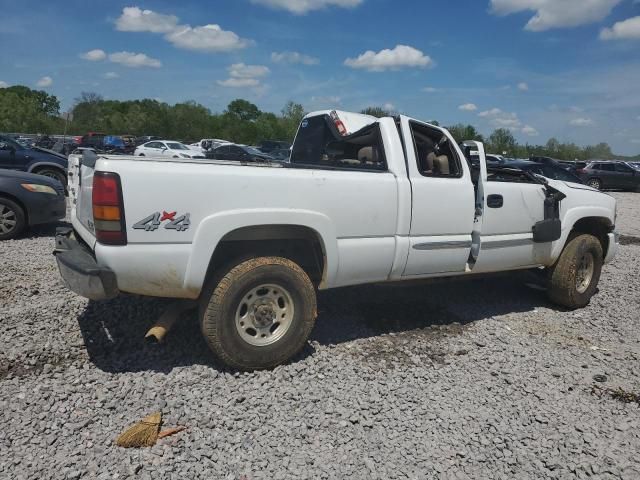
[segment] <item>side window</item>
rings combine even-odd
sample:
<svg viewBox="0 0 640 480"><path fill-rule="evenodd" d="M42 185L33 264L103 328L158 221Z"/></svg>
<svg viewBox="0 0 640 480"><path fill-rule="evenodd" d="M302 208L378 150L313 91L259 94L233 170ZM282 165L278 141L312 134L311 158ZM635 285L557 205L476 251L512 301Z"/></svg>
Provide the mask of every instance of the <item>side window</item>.
<svg viewBox="0 0 640 480"><path fill-rule="evenodd" d="M147 147L150 148L158 149L162 148L162 144L159 142L151 142L147 144Z"/></svg>
<svg viewBox="0 0 640 480"><path fill-rule="evenodd" d="M615 164L615 168L617 172L626 173L632 173L633 171L631 168L626 165L622 164Z"/></svg>
<svg viewBox="0 0 640 480"><path fill-rule="evenodd" d="M610 172L616 171L615 170L615 166L612 164L600 164L600 166L599 170Z"/></svg>
<svg viewBox="0 0 640 480"><path fill-rule="evenodd" d="M462 176L462 170L459 158L449 140L442 132L422 124L411 122L410 126L414 143L414 147L418 169L423 176L446 178L458 178Z"/></svg>
<svg viewBox="0 0 640 480"><path fill-rule="evenodd" d="M233 147L229 147L229 153L236 155L242 155L246 152L241 148L236 146L231 146Z"/></svg>
<svg viewBox="0 0 640 480"><path fill-rule="evenodd" d="M377 123L365 127L357 132L347 136L342 136L335 131L328 116L318 116L303 120L301 125L292 150L290 163L293 164L343 169L366 170L382 171L387 169L379 128Z"/></svg>

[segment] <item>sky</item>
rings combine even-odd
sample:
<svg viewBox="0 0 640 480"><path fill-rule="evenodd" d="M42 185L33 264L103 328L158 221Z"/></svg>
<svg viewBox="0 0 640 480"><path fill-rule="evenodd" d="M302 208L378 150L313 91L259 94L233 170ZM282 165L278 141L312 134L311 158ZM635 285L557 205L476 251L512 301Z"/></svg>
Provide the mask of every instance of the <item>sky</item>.
<svg viewBox="0 0 640 480"><path fill-rule="evenodd" d="M303 104L308 111L330 108L355 111L375 105L423 120L437 120L442 124L471 123L486 135L498 127L509 128L521 143L544 143L551 137L584 145L605 141L619 154L640 154L640 0L411 0L146 0L122 2L115 0L21 0L0 0L0 87L19 84L45 90L61 99L63 110L69 109L82 91L96 92L110 99L154 98L169 103L194 100L219 113L234 98L246 98L266 111L279 112L289 99Z"/></svg>

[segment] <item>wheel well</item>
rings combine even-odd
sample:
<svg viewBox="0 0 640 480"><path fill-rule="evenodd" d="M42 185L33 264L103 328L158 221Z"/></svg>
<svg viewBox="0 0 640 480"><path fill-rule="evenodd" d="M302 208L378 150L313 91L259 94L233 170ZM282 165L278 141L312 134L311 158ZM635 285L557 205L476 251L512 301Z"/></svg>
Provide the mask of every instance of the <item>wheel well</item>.
<svg viewBox="0 0 640 480"><path fill-rule="evenodd" d="M265 256L277 256L286 258L295 262L303 268L315 285L319 285L326 276L326 256L323 242L319 234L311 228L293 225L260 225L240 228L227 233L218 244L210 261L207 272L207 279L221 268L245 258Z"/></svg>
<svg viewBox="0 0 640 480"><path fill-rule="evenodd" d="M17 198L11 195L4 192L0 194L0 198L4 198L12 201L22 208L25 218L25 225L29 225L29 213L27 209L23 203Z"/></svg>
<svg viewBox="0 0 640 480"><path fill-rule="evenodd" d="M577 221L572 228L572 232L588 234L594 235L600 241L604 255L608 251L609 241L608 233L610 233L612 228L611 222L606 217L586 217Z"/></svg>

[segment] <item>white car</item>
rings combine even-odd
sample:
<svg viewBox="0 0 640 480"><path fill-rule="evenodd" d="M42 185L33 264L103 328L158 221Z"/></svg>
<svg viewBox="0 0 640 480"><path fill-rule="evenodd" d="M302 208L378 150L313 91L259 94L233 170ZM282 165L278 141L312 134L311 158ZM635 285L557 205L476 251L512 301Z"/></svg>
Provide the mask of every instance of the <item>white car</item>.
<svg viewBox="0 0 640 480"><path fill-rule="evenodd" d="M111 298L121 293L199 300L201 332L217 357L234 368L251 370L272 367L286 361L303 348L316 320L316 290L370 283L408 281L438 277L461 276L529 269L544 273L548 283L547 293L553 302L569 309L584 307L596 293L603 264L613 260L619 244L615 230L616 199L587 186L532 175L506 166L488 168L482 142L466 142L460 147L446 129L404 116L380 118L341 111L322 111L309 114L301 121L289 163L261 163L229 159L212 159L186 165L186 160L86 154L69 156L71 218L73 227L56 235L56 258L63 280L72 291L94 300ZM615 294L607 283L605 295Z"/></svg>
<svg viewBox="0 0 640 480"><path fill-rule="evenodd" d="M153 140L137 147L134 152L134 156L162 157L177 158L185 158L204 159L205 157L201 151L196 151L177 141L165 140Z"/></svg>
<svg viewBox="0 0 640 480"><path fill-rule="evenodd" d="M188 147L194 150L199 151L203 153L207 151L212 150L218 147L224 145L231 144L233 143L226 140L218 139L203 139L198 142L188 145Z"/></svg>

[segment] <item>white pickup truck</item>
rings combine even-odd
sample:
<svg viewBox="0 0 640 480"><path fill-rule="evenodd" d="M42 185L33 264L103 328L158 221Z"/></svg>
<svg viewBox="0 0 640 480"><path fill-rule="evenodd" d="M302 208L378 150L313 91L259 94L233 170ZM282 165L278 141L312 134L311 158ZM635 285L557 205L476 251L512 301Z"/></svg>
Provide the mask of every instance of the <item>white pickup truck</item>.
<svg viewBox="0 0 640 480"><path fill-rule="evenodd" d="M316 290L361 284L528 269L546 270L550 300L570 309L585 306L595 292L603 264L613 259L619 245L615 231L616 201L610 196L583 185L547 179L503 166L487 168L483 145L474 141L457 145L447 130L406 117L380 118L339 111L321 111L306 115L299 128L289 163L253 163L86 154L70 157L69 169L72 227L57 232L56 257L63 280L72 291L96 301L123 293L199 300L202 332L215 355L231 367L248 370L272 367L286 361L303 347L313 327L316 315Z"/></svg>

